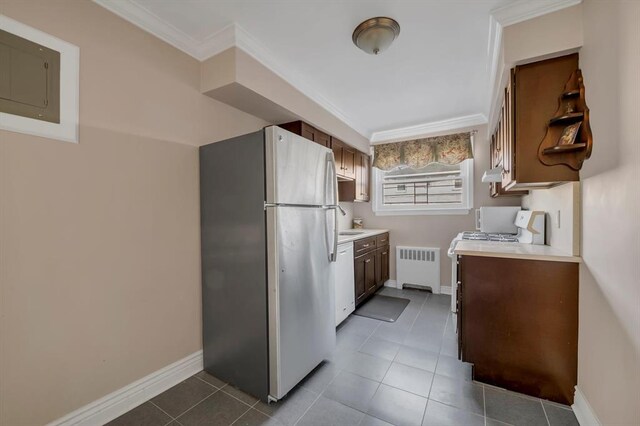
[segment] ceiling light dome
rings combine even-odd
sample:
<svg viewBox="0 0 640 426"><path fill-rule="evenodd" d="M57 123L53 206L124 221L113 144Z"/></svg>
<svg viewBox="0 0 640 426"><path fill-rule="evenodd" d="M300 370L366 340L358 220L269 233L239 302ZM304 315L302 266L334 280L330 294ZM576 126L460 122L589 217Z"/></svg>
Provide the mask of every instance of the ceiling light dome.
<svg viewBox="0 0 640 426"><path fill-rule="evenodd" d="M353 32L352 39L356 46L367 53L376 55L385 50L398 36L400 32L400 27L397 21L391 18L385 17L374 17L366 20L357 26Z"/></svg>

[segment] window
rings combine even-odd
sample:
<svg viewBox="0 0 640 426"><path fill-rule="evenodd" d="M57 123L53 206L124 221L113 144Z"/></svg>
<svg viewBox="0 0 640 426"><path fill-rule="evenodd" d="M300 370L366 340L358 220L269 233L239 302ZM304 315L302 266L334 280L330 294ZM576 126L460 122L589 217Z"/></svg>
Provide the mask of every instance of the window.
<svg viewBox="0 0 640 426"><path fill-rule="evenodd" d="M373 191L373 210L378 215L408 215L431 214L467 214L473 205L473 159L468 159L457 165L448 165L433 163L421 169L414 169L402 167L387 171L383 171L373 167L374 186Z"/></svg>

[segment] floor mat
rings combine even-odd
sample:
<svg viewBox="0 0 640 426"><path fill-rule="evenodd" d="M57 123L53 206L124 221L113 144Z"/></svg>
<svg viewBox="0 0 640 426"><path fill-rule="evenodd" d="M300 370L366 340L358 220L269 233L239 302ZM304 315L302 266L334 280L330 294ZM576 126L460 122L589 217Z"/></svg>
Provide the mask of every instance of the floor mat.
<svg viewBox="0 0 640 426"><path fill-rule="evenodd" d="M355 311L354 314L355 315L371 318L388 322L395 322L402 313L411 300L407 299L380 295L377 294L372 297Z"/></svg>

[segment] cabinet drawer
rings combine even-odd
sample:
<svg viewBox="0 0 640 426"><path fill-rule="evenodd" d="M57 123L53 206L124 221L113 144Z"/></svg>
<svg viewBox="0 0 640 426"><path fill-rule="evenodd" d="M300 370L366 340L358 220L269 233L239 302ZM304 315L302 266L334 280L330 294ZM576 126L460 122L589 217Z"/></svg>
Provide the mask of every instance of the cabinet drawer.
<svg viewBox="0 0 640 426"><path fill-rule="evenodd" d="M386 233L376 236L376 243L377 247L382 247L389 244L389 234L387 233Z"/></svg>
<svg viewBox="0 0 640 426"><path fill-rule="evenodd" d="M355 255L357 256L361 254L365 253L376 248L376 237L372 237L364 239L354 241Z"/></svg>

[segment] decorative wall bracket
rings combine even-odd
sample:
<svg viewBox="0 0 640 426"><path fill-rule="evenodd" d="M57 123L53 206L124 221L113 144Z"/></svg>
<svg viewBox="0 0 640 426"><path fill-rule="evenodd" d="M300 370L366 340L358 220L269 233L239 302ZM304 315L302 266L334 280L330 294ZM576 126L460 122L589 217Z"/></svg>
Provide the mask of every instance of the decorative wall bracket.
<svg viewBox="0 0 640 426"><path fill-rule="evenodd" d="M541 162L548 166L563 164L575 170L580 170L584 161L590 157L592 150L592 135L589 118L589 110L585 100L585 88L581 70L574 71L565 85L563 93L559 96L558 107L554 116L549 121L546 134L538 149L538 157Z"/></svg>

